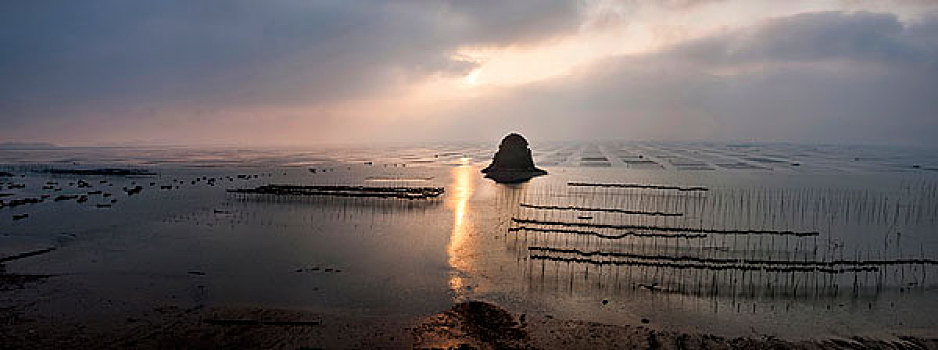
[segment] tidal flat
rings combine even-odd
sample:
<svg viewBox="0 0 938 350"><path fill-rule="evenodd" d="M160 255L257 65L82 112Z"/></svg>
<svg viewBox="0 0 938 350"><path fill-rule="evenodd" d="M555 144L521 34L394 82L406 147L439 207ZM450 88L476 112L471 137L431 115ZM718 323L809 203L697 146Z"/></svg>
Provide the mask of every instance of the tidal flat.
<svg viewBox="0 0 938 350"><path fill-rule="evenodd" d="M906 347L938 347L938 154L918 149L775 144L560 142L532 146L536 163L550 173L521 184L497 184L480 174L496 150L490 145L465 143L295 149L279 148L59 148L0 150L0 343L10 348L220 348L358 348L389 347L565 348Z"/></svg>

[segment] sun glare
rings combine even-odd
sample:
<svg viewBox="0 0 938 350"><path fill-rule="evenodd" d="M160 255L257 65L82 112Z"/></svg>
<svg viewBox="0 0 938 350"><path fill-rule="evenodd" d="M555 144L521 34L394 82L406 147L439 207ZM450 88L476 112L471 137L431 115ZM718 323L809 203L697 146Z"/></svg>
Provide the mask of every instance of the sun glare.
<svg viewBox="0 0 938 350"><path fill-rule="evenodd" d="M462 80L463 85L469 86L470 87L474 87L480 84L479 78L480 70L478 69L474 69L474 70L465 76Z"/></svg>

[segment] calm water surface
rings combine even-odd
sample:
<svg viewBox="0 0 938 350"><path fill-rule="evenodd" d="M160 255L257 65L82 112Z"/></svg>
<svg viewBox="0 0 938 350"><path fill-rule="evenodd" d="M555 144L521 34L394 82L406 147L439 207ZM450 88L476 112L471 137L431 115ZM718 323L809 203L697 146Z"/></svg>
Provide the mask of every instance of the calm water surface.
<svg viewBox="0 0 938 350"><path fill-rule="evenodd" d="M488 299L519 313L538 312L558 317L634 325L647 318L654 327L738 335L813 336L908 333L934 335L938 327L938 268L923 264L880 266L874 271L818 272L776 272L764 270L675 268L659 264L675 257L706 260L815 262L938 258L938 159L928 151L867 147L637 143L560 143L534 146L536 160L552 174L519 185L498 185L478 173L495 151L490 146L470 144L308 149L76 148L0 151L1 168L17 176L0 179L4 201L50 195L41 203L0 209L0 256L54 246L55 252L6 264L7 272L58 274L37 288L48 303L39 306L64 318L87 317L161 304L295 308L360 317L409 319L446 310L455 300ZM447 193L438 199L407 201L388 199L258 196L226 193L225 189L273 184L348 184L378 186L444 186ZM45 170L100 167L145 168L158 174L138 177L51 175ZM707 187L708 191L689 191L568 186L567 182L628 183ZM710 234L691 238L640 236L673 227ZM817 236L715 234L726 230L816 232ZM680 214L657 216L585 209L592 208ZM53 200L61 194L87 194L88 201ZM143 192L129 196L121 188L142 185ZM630 253L631 258L576 253ZM89 309L104 299L114 310ZM596 224L630 225L641 229L616 229ZM608 239L629 231L640 235ZM575 224L559 227L536 222ZM81 179L92 188L78 188Z"/></svg>

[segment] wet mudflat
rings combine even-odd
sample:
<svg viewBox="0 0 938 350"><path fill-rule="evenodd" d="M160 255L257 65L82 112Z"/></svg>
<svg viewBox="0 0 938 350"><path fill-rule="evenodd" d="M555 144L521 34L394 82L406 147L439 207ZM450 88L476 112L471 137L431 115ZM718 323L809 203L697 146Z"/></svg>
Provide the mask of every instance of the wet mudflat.
<svg viewBox="0 0 938 350"><path fill-rule="evenodd" d="M535 160L552 174L522 184L500 185L485 179L480 172L495 150L482 145L439 145L361 150L209 150L73 149L2 152L0 227L2 278L2 340L22 346L172 347L176 345L254 347L474 346L483 348L659 346L718 347L773 345L800 348L865 344L873 346L926 345L936 336L938 228L938 162L927 153L870 149L864 158L795 146L624 144L556 144L533 147ZM610 166L594 166L601 156Z"/></svg>

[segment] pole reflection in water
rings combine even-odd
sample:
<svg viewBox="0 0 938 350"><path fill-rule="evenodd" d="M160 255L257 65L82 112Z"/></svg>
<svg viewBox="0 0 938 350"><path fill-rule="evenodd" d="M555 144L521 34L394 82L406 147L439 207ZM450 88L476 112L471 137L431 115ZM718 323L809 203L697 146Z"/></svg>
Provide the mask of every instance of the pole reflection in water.
<svg viewBox="0 0 938 350"><path fill-rule="evenodd" d="M449 282L451 290L459 291L466 287L462 277L470 270L472 263L471 244L466 240L472 229L471 217L472 213L468 205L469 200L474 192L477 173L476 168L468 164L468 159L461 159L462 165L452 168L453 183L447 197L447 204L453 211L453 227L449 245L447 249L449 265L452 269Z"/></svg>

